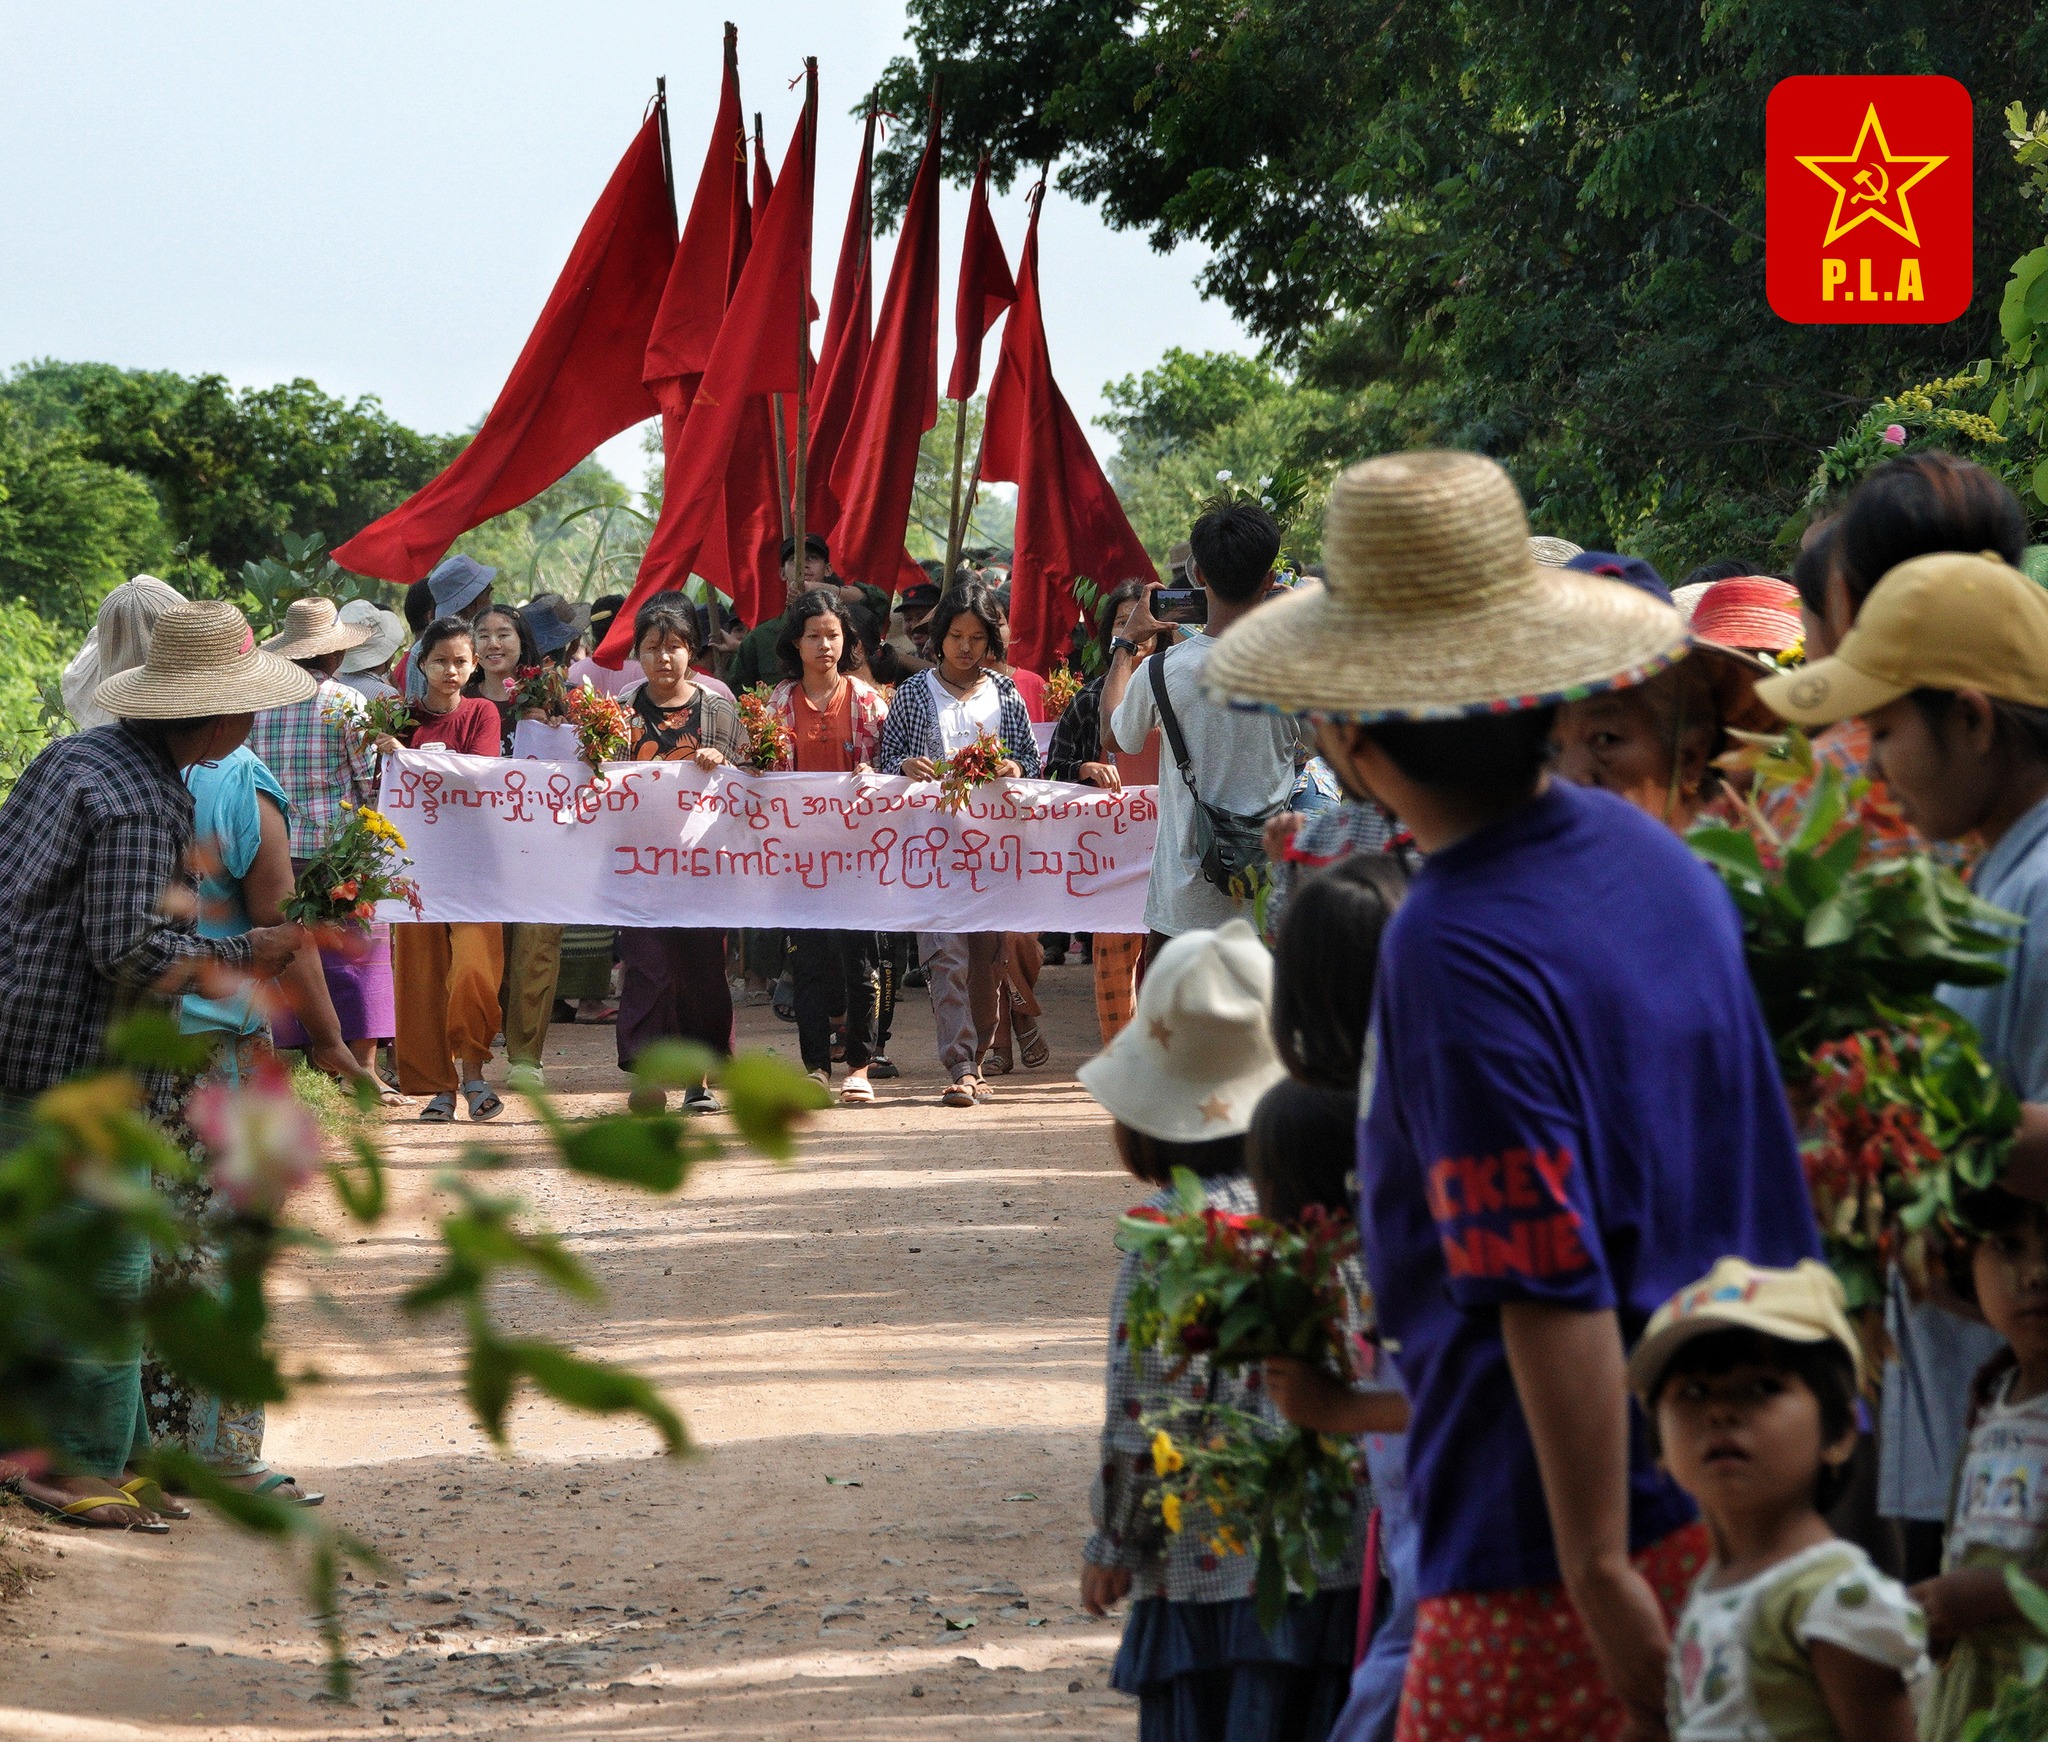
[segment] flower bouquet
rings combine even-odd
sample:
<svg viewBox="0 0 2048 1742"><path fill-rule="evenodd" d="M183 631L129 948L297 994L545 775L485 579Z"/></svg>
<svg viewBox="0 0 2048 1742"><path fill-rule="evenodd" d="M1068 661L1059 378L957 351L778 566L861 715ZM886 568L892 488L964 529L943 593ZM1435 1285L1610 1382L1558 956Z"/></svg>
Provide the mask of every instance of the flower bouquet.
<svg viewBox="0 0 2048 1742"><path fill-rule="evenodd" d="M605 783L604 764L625 759L631 745L631 720L624 705L616 698L598 690L587 681L568 692L563 706L566 719L578 735L580 756L591 769L596 784Z"/></svg>
<svg viewBox="0 0 2048 1742"><path fill-rule="evenodd" d="M402 742L416 724L409 701L400 694L367 699L362 711L337 716L356 736L363 746L372 748L380 738L388 736Z"/></svg>
<svg viewBox="0 0 2048 1742"><path fill-rule="evenodd" d="M416 885L401 872L411 861L403 856L405 841L397 829L376 810L342 801L343 827L335 840L308 863L283 907L285 919L349 938L359 936L380 901L404 899L417 915L423 908Z"/></svg>
<svg viewBox="0 0 2048 1742"><path fill-rule="evenodd" d="M1157 1349L1179 1373L1196 1356L1206 1356L1217 1369L1243 1367L1276 1355L1327 1363L1343 1379L1352 1377L1345 1334L1346 1300L1341 1267L1359 1248L1350 1218L1313 1206L1293 1225L1209 1208L1200 1180L1187 1170L1176 1170L1177 1215L1140 1207L1120 1218L1117 1246L1141 1258L1140 1271L1126 1302L1126 1324L1133 1347Z"/></svg>
<svg viewBox="0 0 2048 1742"><path fill-rule="evenodd" d="M517 667L512 693L509 699L515 719L535 711L550 721L561 720L566 713L567 699L565 679L561 668L552 664Z"/></svg>
<svg viewBox="0 0 2048 1742"><path fill-rule="evenodd" d="M1350 1380L1343 1264L1358 1248L1350 1218L1312 1206L1294 1225L1213 1209L1197 1176L1175 1170L1176 1213L1139 1208L1121 1218L1116 1243L1141 1261L1125 1301L1125 1325L1132 1350L1153 1350L1170 1363L1165 1376L1176 1379L1196 1356L1207 1357L1213 1371L1250 1366L1274 1355L1318 1363ZM1315 1561L1341 1558L1353 1523L1356 1453L1348 1442L1212 1403L1180 1405L1154 1425L1153 1456L1162 1520L1176 1534L1204 1513L1216 1525L1209 1544L1216 1554L1258 1552L1256 1594L1261 1625L1274 1626L1285 1606L1290 1581L1311 1596L1316 1588Z"/></svg>
<svg viewBox="0 0 2048 1742"><path fill-rule="evenodd" d="M1083 687L1081 679L1068 667L1060 666L1046 679L1044 695L1046 709L1055 721L1061 717Z"/></svg>
<svg viewBox="0 0 2048 1742"><path fill-rule="evenodd" d="M1351 1544L1362 1458L1355 1444L1347 1439L1274 1424L1244 1411L1214 1406L1182 1406L1155 1422L1151 1449L1158 1509L1169 1533L1205 1529L1209 1549L1219 1557L1258 1552L1254 1597L1259 1621L1270 1632L1285 1610L1290 1582L1311 1598L1318 1588L1317 1563L1341 1564Z"/></svg>
<svg viewBox="0 0 2048 1742"><path fill-rule="evenodd" d="M1929 1271L1929 1241L1966 1228L1966 1215L1958 1201L1998 1180L2019 1121L2019 1101L1982 1058L1972 1026L1953 1014L1922 1014L1821 1045L1812 1054L1813 1133L1802 1145L1809 1187L1826 1252L1853 1309L1881 1303L1885 1265L1898 1261L1917 1292L1924 1291Z"/></svg>
<svg viewBox="0 0 2048 1742"><path fill-rule="evenodd" d="M755 685L735 698L741 724L748 738L750 764L758 773L785 770L791 766L793 748L788 730L770 702L771 692L765 685Z"/></svg>
<svg viewBox="0 0 2048 1742"><path fill-rule="evenodd" d="M940 785L939 807L956 813L964 809L973 790L998 778L1000 769L1010 758L1000 738L984 730L970 743L938 760L935 766L935 777Z"/></svg>

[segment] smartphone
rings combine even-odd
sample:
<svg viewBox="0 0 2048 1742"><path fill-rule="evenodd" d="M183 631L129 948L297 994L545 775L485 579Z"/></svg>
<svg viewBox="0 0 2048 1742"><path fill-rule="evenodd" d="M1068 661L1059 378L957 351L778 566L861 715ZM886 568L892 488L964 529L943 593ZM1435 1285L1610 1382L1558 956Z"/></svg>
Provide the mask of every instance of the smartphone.
<svg viewBox="0 0 2048 1742"><path fill-rule="evenodd" d="M1177 624L1205 624L1207 619L1207 590L1199 586L1177 587L1161 586L1152 593L1149 606L1152 616L1159 621Z"/></svg>

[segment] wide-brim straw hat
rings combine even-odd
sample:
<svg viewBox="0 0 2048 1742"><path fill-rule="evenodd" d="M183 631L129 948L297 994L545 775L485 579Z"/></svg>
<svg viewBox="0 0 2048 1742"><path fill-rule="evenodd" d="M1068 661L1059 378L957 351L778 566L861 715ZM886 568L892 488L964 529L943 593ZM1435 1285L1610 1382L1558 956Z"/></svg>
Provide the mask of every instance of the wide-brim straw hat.
<svg viewBox="0 0 2048 1742"><path fill-rule="evenodd" d="M370 626L341 622L336 605L325 598L307 597L295 600L288 606L282 631L261 644L264 651L289 660L302 660L350 650L368 640L375 631Z"/></svg>
<svg viewBox="0 0 2048 1742"><path fill-rule="evenodd" d="M1078 1068L1077 1079L1118 1122L1155 1139L1190 1143L1235 1136L1247 1130L1259 1098L1286 1074L1270 1035L1272 960L1249 922L1234 918L1215 931L1199 930L1173 938L1162 947L1144 978L1134 1018L1104 1050Z"/></svg>
<svg viewBox="0 0 2048 1742"><path fill-rule="evenodd" d="M1240 705L1339 720L1440 719L1548 705L1641 681L1685 653L1685 627L1673 607L1615 579L1542 566L1531 553L1526 516L1515 485L1494 461L1468 452L1419 451L1386 455L1349 467L1333 485L1324 529L1325 588L1301 588L1260 606L1223 634L1207 662L1204 681L1212 692Z"/></svg>
<svg viewBox="0 0 2048 1742"><path fill-rule="evenodd" d="M193 719L252 712L305 700L318 692L317 680L302 668L256 647L251 629L241 612L223 601L190 601L167 612L157 621L144 664L101 683L93 698L99 708L117 717L136 719Z"/></svg>

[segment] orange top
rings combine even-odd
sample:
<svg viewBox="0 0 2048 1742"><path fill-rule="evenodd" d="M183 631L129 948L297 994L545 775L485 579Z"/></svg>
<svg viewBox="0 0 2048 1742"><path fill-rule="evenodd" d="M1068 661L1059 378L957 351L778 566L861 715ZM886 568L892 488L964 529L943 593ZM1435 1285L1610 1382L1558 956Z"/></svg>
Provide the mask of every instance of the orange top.
<svg viewBox="0 0 2048 1742"><path fill-rule="evenodd" d="M791 697L794 741L793 768L801 772L852 772L856 767L852 727L853 684L842 678L832 705L821 712L812 704L801 682L793 686Z"/></svg>

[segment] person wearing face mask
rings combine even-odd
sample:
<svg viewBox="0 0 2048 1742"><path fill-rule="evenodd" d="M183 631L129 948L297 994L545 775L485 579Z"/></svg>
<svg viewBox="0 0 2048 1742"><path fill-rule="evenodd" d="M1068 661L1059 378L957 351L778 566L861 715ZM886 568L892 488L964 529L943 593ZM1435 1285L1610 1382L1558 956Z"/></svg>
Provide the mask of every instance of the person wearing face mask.
<svg viewBox="0 0 2048 1742"><path fill-rule="evenodd" d="M1041 765L1023 700L1011 680L986 668L991 655L1001 658L1003 641L997 609L985 589L968 585L945 594L930 614L929 629L937 664L898 687L881 739L877 768L916 781L936 780L938 761L988 733L1000 739L1007 757L998 770L1004 778L1037 777ZM968 934L920 933L919 951L930 985L941 1062L951 1079L942 1099L947 1106L965 1107L995 1099L980 1070L994 1036L998 1010L997 979L1004 938L1002 932Z"/></svg>
<svg viewBox="0 0 2048 1742"><path fill-rule="evenodd" d="M0 809L0 1135L13 1142L27 1135L33 1098L103 1060L104 1034L114 1015L139 1005L164 1010L187 991L227 991L243 980L276 976L308 942L299 925L258 926L231 937L200 936L193 873L194 810L181 774L199 763L229 755L246 740L255 710L303 700L315 680L296 666L258 650L242 613L219 601L179 604L158 617L142 664L101 682L90 700L115 723L57 738L30 763ZM120 1354L63 1350L49 1417L56 1429L57 1471L21 1483L31 1502L90 1527L163 1533L163 1517L120 1486L142 1417L140 1348ZM109 1292L140 1294L149 1276L149 1244L139 1239L108 1254L98 1280ZM145 1074L149 1111L160 1117L174 1112L180 1083L169 1071Z"/></svg>

